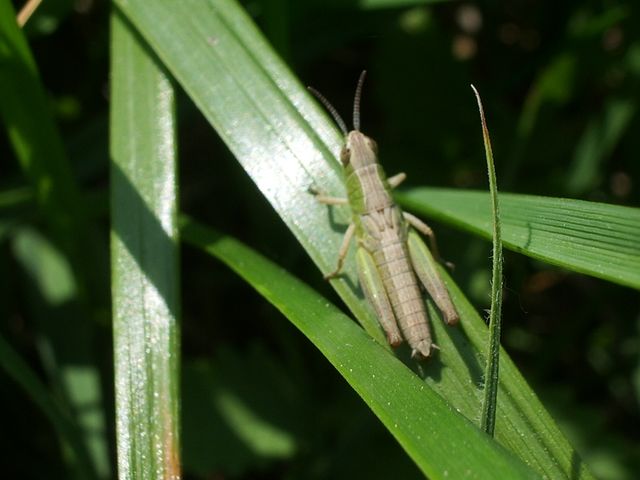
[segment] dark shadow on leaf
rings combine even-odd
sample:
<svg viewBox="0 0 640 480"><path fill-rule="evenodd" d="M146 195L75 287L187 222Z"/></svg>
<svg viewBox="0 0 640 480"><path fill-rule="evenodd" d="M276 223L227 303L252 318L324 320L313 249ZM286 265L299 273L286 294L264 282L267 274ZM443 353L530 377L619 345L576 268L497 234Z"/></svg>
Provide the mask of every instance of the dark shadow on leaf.
<svg viewBox="0 0 640 480"><path fill-rule="evenodd" d="M177 254L167 257L167 252L178 249L178 241L169 237L157 218L147 205L127 176L118 165L112 162L111 167L111 177L112 203L111 208L112 234L120 240L145 276L155 287L174 318L178 318L179 312L175 311L179 302L179 293L178 284L175 280L178 275L178 270ZM113 199L118 199L116 204Z"/></svg>

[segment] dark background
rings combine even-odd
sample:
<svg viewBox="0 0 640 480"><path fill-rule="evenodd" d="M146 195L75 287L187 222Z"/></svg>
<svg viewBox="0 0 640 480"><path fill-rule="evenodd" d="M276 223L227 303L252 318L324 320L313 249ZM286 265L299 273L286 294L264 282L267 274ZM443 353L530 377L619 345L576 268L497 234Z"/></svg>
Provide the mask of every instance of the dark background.
<svg viewBox="0 0 640 480"><path fill-rule="evenodd" d="M636 2L604 1L441 3L421 7L418 2L265 0L244 3L252 17L302 82L318 88L348 119L357 76L363 68L369 71L362 104L362 130L377 140L387 173L407 172L407 185L487 189L486 169L476 103L468 84L474 83L482 95L493 144L500 190L638 206L640 62L640 13ZM419 478L419 472L356 395L305 338L249 287L219 264L186 247L182 250L183 314L183 453L186 478ZM505 251L504 345L595 474L606 479L634 479L640 466L640 312L637 291L572 273ZM102 234L105 279L108 271L108 210L109 6L108 2L47 0L27 25L31 45L82 190L92 199ZM181 210L251 245L340 304L315 267L195 107L181 91L178 99ZM16 478L65 478L64 458L52 427L10 379L0 374L2 470ZM48 334L40 321L51 313L19 260L11 236L1 235L2 333L48 382L40 340ZM434 224L444 256L457 265L454 277L479 309L487 308L490 272L490 244L443 225ZM96 341L107 425L113 423L108 290L94 294ZM226 422L219 398L230 391L265 425L266 446L249 444ZM26 183L3 133L0 137L1 190L19 188ZM101 433L113 462L113 430ZM47 237L43 223L28 217L21 219ZM75 315L73 305L58 315ZM234 317L234 324L218 320Z"/></svg>

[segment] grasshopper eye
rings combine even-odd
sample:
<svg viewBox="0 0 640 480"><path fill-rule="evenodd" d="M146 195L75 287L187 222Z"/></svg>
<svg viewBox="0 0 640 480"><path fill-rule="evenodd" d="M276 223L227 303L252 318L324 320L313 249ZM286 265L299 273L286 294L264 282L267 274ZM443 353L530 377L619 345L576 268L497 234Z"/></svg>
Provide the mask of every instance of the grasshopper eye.
<svg viewBox="0 0 640 480"><path fill-rule="evenodd" d="M376 141L372 139L368 139L369 141L369 146L373 152L377 155L378 153L378 146Z"/></svg>
<svg viewBox="0 0 640 480"><path fill-rule="evenodd" d="M349 148L345 147L341 149L340 158L340 159L343 165L343 166L347 166L349 164L350 160L351 153Z"/></svg>

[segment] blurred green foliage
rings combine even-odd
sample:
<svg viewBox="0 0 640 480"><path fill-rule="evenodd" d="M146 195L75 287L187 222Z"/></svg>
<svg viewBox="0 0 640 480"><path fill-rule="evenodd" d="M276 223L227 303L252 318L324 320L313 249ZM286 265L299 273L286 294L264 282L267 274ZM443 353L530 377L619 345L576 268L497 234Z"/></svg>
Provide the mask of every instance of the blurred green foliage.
<svg viewBox="0 0 640 480"><path fill-rule="evenodd" d="M333 1L245 1L246 8L301 80L319 89L342 112L350 112L354 81L363 67L370 71L363 101L363 129L378 141L387 172L407 171L407 184L486 189L486 174L477 109L468 83L474 83L482 94L493 143L500 190L639 206L639 182L640 120L637 109L640 98L640 8L634 1L435 3L403 0ZM108 286L108 29L109 5L105 2L48 0L25 27L48 100L66 144L52 147L52 156L68 156L78 185L51 197L31 187L12 146L10 123L0 136L0 241L2 336L55 393L64 411L72 411L90 437L87 443L97 476L114 477L113 406ZM416 468L356 395L308 342L242 281L187 247L183 253L183 436L185 471L189 478L411 478L420 476ZM640 468L640 305L636 291L555 268L511 252L506 252L503 343L598 478L633 479ZM178 99L181 209L247 242L333 299L333 292L195 107L184 96ZM0 380L3 432L0 436L4 475L15 478L66 478L70 449L60 445L48 419L12 377L2 374ZM488 307L490 244L435 224L445 258L456 264L455 278L480 309ZM71 223L85 243L62 241ZM211 455L211 449L228 451L223 461ZM230 317L243 322L241 327L219 321ZM49 203L45 209L36 208L34 198ZM0 91L0 103L10 104L5 92ZM65 207L78 209L70 221Z"/></svg>

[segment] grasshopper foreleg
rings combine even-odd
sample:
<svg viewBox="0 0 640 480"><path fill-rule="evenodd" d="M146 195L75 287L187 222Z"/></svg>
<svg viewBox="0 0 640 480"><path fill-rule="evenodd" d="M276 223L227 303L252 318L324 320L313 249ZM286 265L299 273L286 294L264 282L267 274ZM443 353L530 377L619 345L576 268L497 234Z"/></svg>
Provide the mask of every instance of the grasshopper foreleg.
<svg viewBox="0 0 640 480"><path fill-rule="evenodd" d="M345 233L339 252L337 266L335 270L324 276L325 280L328 280L337 277L340 273L351 241L355 232L355 224L351 222ZM315 198L319 203L329 205L346 205L350 203L347 198L335 197L326 195L314 187L310 187L309 192L315 196Z"/></svg>
<svg viewBox="0 0 640 480"><path fill-rule="evenodd" d="M314 187L310 187L308 191L313 194L315 198L319 203L327 205L348 205L349 203L348 198L330 196L326 195Z"/></svg>
<svg viewBox="0 0 640 480"><path fill-rule="evenodd" d="M344 235L341 246L339 250L338 261L336 269L332 272L324 276L325 280L328 280L334 278L339 275L342 269L345 258L351 241L354 235L355 231L355 223L350 223Z"/></svg>
<svg viewBox="0 0 640 480"><path fill-rule="evenodd" d="M406 179L406 174L403 172L401 172L387 179L387 180L391 188L395 188L399 185Z"/></svg>

